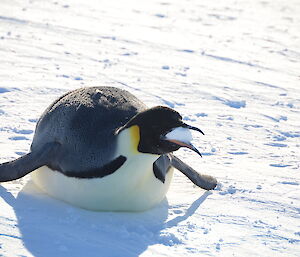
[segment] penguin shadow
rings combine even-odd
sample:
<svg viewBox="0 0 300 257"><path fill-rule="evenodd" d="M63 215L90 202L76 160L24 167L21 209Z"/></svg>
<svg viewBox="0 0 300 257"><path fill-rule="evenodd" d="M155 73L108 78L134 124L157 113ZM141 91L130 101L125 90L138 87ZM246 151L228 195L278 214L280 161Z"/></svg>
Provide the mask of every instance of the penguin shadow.
<svg viewBox="0 0 300 257"><path fill-rule="evenodd" d="M5 188L0 185L0 197L14 209L17 218L18 226L22 236L21 238L27 250L34 256L42 257L63 256L79 256L132 257L141 255L150 245L160 244L168 246L182 243L168 229L173 227L193 215L199 207L211 193L207 191L201 196L193 202L183 215L175 217L174 219L168 220L168 215L169 205L167 199L154 208L148 211L138 213L122 212L95 212L77 208L60 201L52 198L42 193L30 180L19 193L16 198L9 192Z"/></svg>

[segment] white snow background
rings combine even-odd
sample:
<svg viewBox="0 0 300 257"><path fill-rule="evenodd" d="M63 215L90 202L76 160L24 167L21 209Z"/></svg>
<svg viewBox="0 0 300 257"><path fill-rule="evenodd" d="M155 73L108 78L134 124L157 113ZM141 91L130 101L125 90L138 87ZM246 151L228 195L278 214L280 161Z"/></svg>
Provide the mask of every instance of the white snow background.
<svg viewBox="0 0 300 257"><path fill-rule="evenodd" d="M243 1L229 0L219 1L201 0L109 1L85 0L0 0L0 162L9 161L28 152L37 120L45 108L55 99L67 91L84 86L113 86L126 89L141 99L149 106L166 105L180 112L186 122L203 130L206 135L195 133L195 144L203 154L203 158L188 150L179 150L176 155L200 172L215 176L219 182L217 190L207 192L195 186L177 170L166 199L154 209L140 213L93 212L73 207L43 194L30 181L30 176L0 185L0 256L119 256L123 257L140 256L300 256L300 25L300 0L259 0Z"/></svg>

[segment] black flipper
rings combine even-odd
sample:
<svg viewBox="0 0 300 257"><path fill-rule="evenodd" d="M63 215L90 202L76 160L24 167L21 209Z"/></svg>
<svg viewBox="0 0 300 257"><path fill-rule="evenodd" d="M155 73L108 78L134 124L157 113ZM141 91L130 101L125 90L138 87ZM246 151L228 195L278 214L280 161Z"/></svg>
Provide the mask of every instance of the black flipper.
<svg viewBox="0 0 300 257"><path fill-rule="evenodd" d="M49 160L53 159L54 156L61 144L54 142L48 143L32 152L29 153L15 160L8 162L0 164L0 182L6 182L21 178L29 173L34 170L44 165L48 164Z"/></svg>
<svg viewBox="0 0 300 257"><path fill-rule="evenodd" d="M217 184L217 182L216 178L212 177L212 176L200 174L191 167L185 163L175 156L171 154L171 165L175 168L182 172L185 175L196 185L206 190L211 190L215 188Z"/></svg>
<svg viewBox="0 0 300 257"><path fill-rule="evenodd" d="M155 161L153 165L153 170L155 177L161 181L163 184L165 181L165 177L167 173L171 167L170 159L169 155L163 155Z"/></svg>

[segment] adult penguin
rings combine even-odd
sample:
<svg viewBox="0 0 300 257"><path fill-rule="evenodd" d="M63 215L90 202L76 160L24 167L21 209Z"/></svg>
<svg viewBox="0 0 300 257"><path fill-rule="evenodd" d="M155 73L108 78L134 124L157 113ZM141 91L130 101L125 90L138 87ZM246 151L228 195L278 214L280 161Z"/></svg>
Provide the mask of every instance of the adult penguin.
<svg viewBox="0 0 300 257"><path fill-rule="evenodd" d="M209 190L215 188L217 182L215 178L205 175L201 175L172 154L181 147L187 147L201 155L199 151L191 144L191 129L203 133L200 129L188 125L183 122L180 114L174 110L167 107L159 106L148 109L141 101L127 91L112 87L89 87L79 89L69 92L58 99L45 110L37 124L30 152L23 156L13 161L0 164L0 182L11 181L22 177L31 172L33 181L39 188L55 198L60 199L73 205L92 210L119 211L140 211L148 209L160 202L166 195L173 173L173 166L181 171L194 183L202 188Z"/></svg>

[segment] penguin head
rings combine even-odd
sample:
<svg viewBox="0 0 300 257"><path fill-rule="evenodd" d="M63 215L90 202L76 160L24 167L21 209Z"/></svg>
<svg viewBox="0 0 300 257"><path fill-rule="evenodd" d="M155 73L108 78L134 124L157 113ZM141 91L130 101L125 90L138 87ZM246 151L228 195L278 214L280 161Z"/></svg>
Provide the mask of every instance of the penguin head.
<svg viewBox="0 0 300 257"><path fill-rule="evenodd" d="M122 127L117 130L117 134L126 129L129 129L136 125L139 129L139 140L137 148L138 152L161 155L175 151L182 147L186 147L196 152L201 156L201 154L191 143L192 138L190 130L194 130L204 134L200 129L189 125L183 122L181 114L170 108L162 106L157 106L139 113L132 118Z"/></svg>

